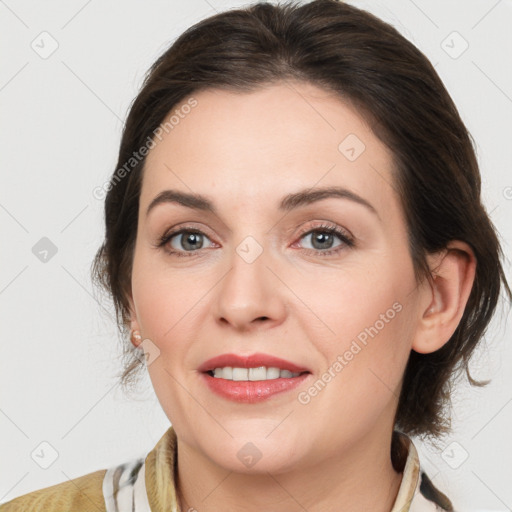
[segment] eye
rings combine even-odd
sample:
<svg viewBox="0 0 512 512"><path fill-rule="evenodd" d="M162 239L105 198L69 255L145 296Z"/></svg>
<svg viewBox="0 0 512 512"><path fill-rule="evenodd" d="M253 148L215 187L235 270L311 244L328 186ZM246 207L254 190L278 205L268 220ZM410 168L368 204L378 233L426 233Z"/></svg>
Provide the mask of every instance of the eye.
<svg viewBox="0 0 512 512"><path fill-rule="evenodd" d="M352 237L347 232L336 226L326 225L322 225L309 230L301 235L301 239L310 240L311 248L306 247L306 249L323 256L337 253L347 247L352 247L355 245ZM339 243L337 245L335 240L338 239Z"/></svg>
<svg viewBox="0 0 512 512"><path fill-rule="evenodd" d="M299 240L310 239L311 248L307 247L304 250L312 252L316 255L326 256L338 253L347 248L353 247L355 244L353 237L345 230L335 225L324 224L302 232ZM164 249L168 254L178 256L194 256L199 250L215 246L206 234L196 228L186 227L164 234L159 240L155 247ZM339 241L336 245L336 239Z"/></svg>
<svg viewBox="0 0 512 512"><path fill-rule="evenodd" d="M179 256L191 256L194 252L211 246L205 246L205 240L208 240L211 245L211 241L209 239L204 233L197 229L187 228L182 228L180 230L168 233L162 236L158 244L158 247L164 247L167 252Z"/></svg>

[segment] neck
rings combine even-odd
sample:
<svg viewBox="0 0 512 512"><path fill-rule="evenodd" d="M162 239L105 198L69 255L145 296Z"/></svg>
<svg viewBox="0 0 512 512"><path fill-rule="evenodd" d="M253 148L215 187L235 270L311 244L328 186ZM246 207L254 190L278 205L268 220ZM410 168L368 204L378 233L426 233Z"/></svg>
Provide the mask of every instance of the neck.
<svg viewBox="0 0 512 512"><path fill-rule="evenodd" d="M402 475L393 469L390 452L392 430L383 437L369 433L341 453L334 453L320 464L283 473L273 474L269 472L257 474L238 473L224 469L188 445L178 442L178 472L176 480L181 511L219 512L224 510L250 512L260 510L325 512L339 509L343 503L343 512L359 512L364 509L376 512L388 512L392 509L401 483Z"/></svg>

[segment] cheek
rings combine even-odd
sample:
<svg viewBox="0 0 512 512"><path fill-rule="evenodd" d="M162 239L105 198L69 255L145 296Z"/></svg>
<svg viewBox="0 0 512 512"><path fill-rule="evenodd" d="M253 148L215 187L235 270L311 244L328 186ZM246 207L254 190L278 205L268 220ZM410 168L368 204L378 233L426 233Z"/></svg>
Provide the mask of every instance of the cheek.
<svg viewBox="0 0 512 512"><path fill-rule="evenodd" d="M312 310L318 312L319 322L314 334L310 322L304 323L303 328L310 333L310 338L317 341L317 350L321 353L326 368L343 377L337 380L339 386L354 390L357 395L379 391L388 392L395 389L401 379L401 375L410 351L411 337L411 325L407 311L411 288L415 284L412 269L405 266L397 267L390 258L388 265L383 258L378 268L373 268L369 265L340 272L338 279L320 280L323 284L314 291L307 291L307 296ZM327 334L319 336L320 332Z"/></svg>
<svg viewBox="0 0 512 512"><path fill-rule="evenodd" d="M397 295L388 289L373 286L371 293L349 301L340 291L337 296L331 295L329 308L333 310L332 303L336 301L338 308L325 320L337 334L317 343L316 349L322 356L324 367L319 369L314 382L298 397L304 421L312 417L326 439L335 440L339 435L339 425L344 425L348 436L357 436L375 424L382 415L389 415L398 400L401 380L410 350L406 336L407 325L405 309Z"/></svg>
<svg viewBox="0 0 512 512"><path fill-rule="evenodd" d="M137 311L137 315L143 336L149 338L159 345L160 350L164 350L168 341L181 339L179 334L193 319L197 306L205 292L204 287L200 285L201 281L188 274L171 269L160 263L160 257L156 258L141 251L140 255L136 255L134 262L132 280L132 289Z"/></svg>
<svg viewBox="0 0 512 512"><path fill-rule="evenodd" d="M181 418L186 417L186 411L190 404L187 396L178 384L185 381L185 369L183 363L186 356L188 342L191 338L190 327L196 323L194 306L205 292L189 284L195 280L175 272L171 273L153 260L141 251L141 255L135 257L132 278L132 291L136 306L138 320L143 338L150 340L157 347L152 349L155 356L150 355L151 361L147 368L156 396L172 424L179 424Z"/></svg>

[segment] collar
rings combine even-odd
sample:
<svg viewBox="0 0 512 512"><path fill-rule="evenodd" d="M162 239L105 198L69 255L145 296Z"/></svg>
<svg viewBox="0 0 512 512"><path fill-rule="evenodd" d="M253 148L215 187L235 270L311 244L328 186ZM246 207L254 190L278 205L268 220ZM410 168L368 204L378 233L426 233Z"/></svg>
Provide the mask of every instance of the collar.
<svg viewBox="0 0 512 512"><path fill-rule="evenodd" d="M403 466L403 472L402 481L394 504L391 512L405 512L410 510L410 507L415 495L417 495L419 488L420 465L417 451L411 439L401 432L393 431L393 445L398 447L395 453L400 452L406 456L405 464L401 461L393 460L393 466Z"/></svg>

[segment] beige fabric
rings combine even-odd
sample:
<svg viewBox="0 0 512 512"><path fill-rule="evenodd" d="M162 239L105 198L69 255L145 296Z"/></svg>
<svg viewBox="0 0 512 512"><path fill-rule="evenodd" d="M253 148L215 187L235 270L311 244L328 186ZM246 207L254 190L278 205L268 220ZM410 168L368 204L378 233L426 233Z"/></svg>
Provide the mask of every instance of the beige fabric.
<svg viewBox="0 0 512 512"><path fill-rule="evenodd" d="M171 426L157 444L152 452L150 452L146 459L146 484L148 499L152 512L178 512L177 502L174 481L177 448L177 438L174 430Z"/></svg>
<svg viewBox="0 0 512 512"><path fill-rule="evenodd" d="M102 491L102 484L106 470L101 470L77 478L26 494L4 504L0 505L0 512L78 512L82 511L95 512L106 512L105 504Z"/></svg>

